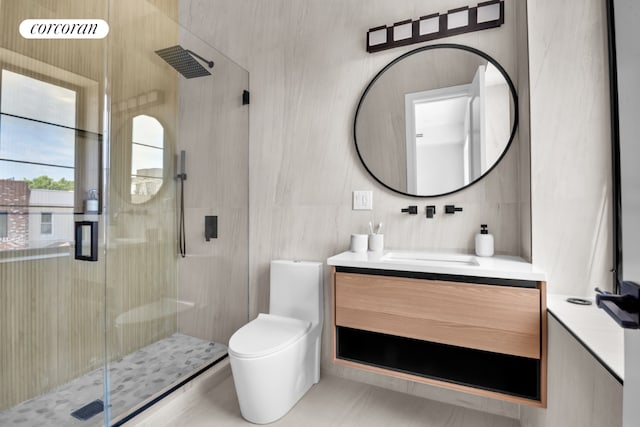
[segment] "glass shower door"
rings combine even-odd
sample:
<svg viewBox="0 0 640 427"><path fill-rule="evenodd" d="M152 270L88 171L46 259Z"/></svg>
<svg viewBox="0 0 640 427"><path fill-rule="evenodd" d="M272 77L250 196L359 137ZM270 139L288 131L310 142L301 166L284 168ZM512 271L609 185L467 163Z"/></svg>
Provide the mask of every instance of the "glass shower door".
<svg viewBox="0 0 640 427"><path fill-rule="evenodd" d="M243 104L243 93L248 87L248 72L178 24L178 2L106 0L88 2L84 0L7 0L0 3L0 425L51 426L120 425L148 404L226 357L226 345L232 333L248 321L248 106ZM109 23L109 37L101 40L27 40L18 35L19 22L36 17L48 19L103 19ZM206 61L200 63L210 74L187 79L155 52L179 45L215 63L211 69ZM184 259L178 253L178 214L182 198L187 246ZM186 180L177 181L176 160L182 150L186 153ZM204 222L217 224L216 232L205 237Z"/></svg>
<svg viewBox="0 0 640 427"><path fill-rule="evenodd" d="M103 423L102 412L76 412L94 401L102 401L104 394L105 334L105 225L101 212L103 164L102 110L104 69L107 57L104 40L26 40L19 35L18 26L23 20L36 17L51 18L105 18L106 2L60 1L53 7L41 1L0 1L0 425L88 425L79 419L91 415L91 422ZM76 237L84 237L84 244L76 244Z"/></svg>

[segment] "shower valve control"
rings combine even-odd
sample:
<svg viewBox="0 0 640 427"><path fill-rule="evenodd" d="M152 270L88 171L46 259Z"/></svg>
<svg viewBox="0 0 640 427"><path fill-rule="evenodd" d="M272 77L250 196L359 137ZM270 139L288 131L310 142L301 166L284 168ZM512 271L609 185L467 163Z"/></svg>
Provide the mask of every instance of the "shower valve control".
<svg viewBox="0 0 640 427"><path fill-rule="evenodd" d="M218 216L205 216L205 240L210 242L210 239L218 239Z"/></svg>

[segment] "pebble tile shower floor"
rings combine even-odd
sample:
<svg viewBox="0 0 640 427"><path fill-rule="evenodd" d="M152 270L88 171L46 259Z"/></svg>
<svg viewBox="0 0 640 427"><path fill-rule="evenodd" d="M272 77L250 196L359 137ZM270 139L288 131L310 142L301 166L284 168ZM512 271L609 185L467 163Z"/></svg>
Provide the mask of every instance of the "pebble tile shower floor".
<svg viewBox="0 0 640 427"><path fill-rule="evenodd" d="M227 355L227 346L180 334L172 336L154 343L109 364L111 391L111 418L121 417L144 402L168 389L180 379L185 378ZM98 369L59 387L50 392L21 403L0 413L0 426L6 427L13 426L27 427L44 426L103 426L103 411L83 422L71 416L72 412L97 399L103 399L103 369Z"/></svg>

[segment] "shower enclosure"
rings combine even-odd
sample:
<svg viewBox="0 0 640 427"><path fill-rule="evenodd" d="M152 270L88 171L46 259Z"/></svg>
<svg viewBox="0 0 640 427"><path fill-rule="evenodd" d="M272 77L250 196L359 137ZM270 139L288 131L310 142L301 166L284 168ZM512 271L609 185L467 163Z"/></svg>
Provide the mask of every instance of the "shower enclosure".
<svg viewBox="0 0 640 427"><path fill-rule="evenodd" d="M248 89L248 72L178 24L178 1L3 0L0 7L0 425L119 425L160 397L226 357L226 345L231 334L248 320L248 105L243 105L243 92ZM103 19L109 23L109 36L99 40L28 40L21 37L17 28L24 19ZM190 57L210 73L187 79L155 52L176 46L196 54ZM185 258L178 254L179 215L182 209L184 222ZM179 153L185 151L184 178L180 179ZM205 222L218 226L205 240Z"/></svg>

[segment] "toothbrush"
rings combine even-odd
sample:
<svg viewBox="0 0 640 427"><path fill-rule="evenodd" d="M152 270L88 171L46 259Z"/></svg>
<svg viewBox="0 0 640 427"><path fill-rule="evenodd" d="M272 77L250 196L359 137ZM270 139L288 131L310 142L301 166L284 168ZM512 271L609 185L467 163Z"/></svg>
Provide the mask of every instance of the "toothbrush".
<svg viewBox="0 0 640 427"><path fill-rule="evenodd" d="M383 223L382 222L378 224L376 233L374 234L381 234L383 225Z"/></svg>
<svg viewBox="0 0 640 427"><path fill-rule="evenodd" d="M375 234L374 231L372 221L369 221L369 226L370 234Z"/></svg>

